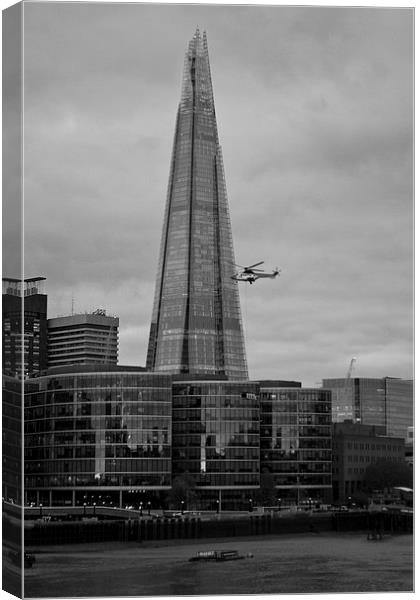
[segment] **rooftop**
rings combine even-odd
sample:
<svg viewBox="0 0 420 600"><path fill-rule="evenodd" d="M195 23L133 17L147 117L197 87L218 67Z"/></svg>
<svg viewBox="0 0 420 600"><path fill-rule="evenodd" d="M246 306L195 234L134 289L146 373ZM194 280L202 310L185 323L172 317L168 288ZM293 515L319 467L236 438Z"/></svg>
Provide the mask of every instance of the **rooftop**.
<svg viewBox="0 0 420 600"><path fill-rule="evenodd" d="M64 374L75 374L105 372L147 372L145 367L129 365L131 366L124 365L106 364L97 363L99 364L77 364L62 366L52 367L42 372L41 376Z"/></svg>

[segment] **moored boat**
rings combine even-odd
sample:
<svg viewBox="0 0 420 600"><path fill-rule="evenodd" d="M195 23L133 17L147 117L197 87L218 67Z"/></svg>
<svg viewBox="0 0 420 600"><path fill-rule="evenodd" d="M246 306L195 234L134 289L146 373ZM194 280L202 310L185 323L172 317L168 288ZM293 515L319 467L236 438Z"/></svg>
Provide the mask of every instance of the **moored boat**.
<svg viewBox="0 0 420 600"><path fill-rule="evenodd" d="M243 559L248 557L252 557L252 554L242 555L236 550L229 550L221 551L214 550L210 551L200 551L194 556L189 559L190 562L197 561L219 561L236 560Z"/></svg>

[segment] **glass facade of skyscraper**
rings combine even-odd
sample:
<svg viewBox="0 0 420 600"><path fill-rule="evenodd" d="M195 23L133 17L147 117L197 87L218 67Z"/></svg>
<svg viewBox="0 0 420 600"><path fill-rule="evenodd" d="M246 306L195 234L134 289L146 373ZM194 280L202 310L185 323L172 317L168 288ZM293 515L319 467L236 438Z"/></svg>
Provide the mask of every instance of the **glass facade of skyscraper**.
<svg viewBox="0 0 420 600"><path fill-rule="evenodd" d="M351 378L349 379L341 378L335 379L323 379L323 387L332 391L332 414L333 422L342 422L347 420L368 425L382 426L385 433L386 421L386 411L385 380L381 378Z"/></svg>
<svg viewBox="0 0 420 600"><path fill-rule="evenodd" d="M284 389L286 388L265 387L264 382L260 382L261 390L261 472L268 472L272 474L279 496L283 499L302 500L306 497L328 499L331 491L331 394L328 390L298 388Z"/></svg>
<svg viewBox="0 0 420 600"><path fill-rule="evenodd" d="M237 490L236 499L248 498L247 490L258 488L260 480L259 418L260 420L258 385L253 383L226 381L192 381L178 382L173 383L173 476L188 473L193 479L202 499L219 497L216 491L223 490L223 500L235 497L231 492Z"/></svg>
<svg viewBox="0 0 420 600"><path fill-rule="evenodd" d="M365 425L373 425L382 430L383 435L405 438L409 427L413 425L413 381L396 378L387 377L379 378L324 379L322 388L332 390L332 422L342 422L346 420Z"/></svg>
<svg viewBox="0 0 420 600"><path fill-rule="evenodd" d="M97 372L91 367L90 371L79 367L81 372L49 375L28 381L25 397L25 489L26 503L34 502L47 504L80 503L87 493L96 498L106 492L115 503L121 504L122 493L128 491L169 489L171 481L171 378L164 375L123 371Z"/></svg>
<svg viewBox="0 0 420 600"><path fill-rule="evenodd" d="M386 432L388 436L407 438L410 428L412 432L414 421L414 414L413 381L387 377L385 379L386 401L386 419L387 423Z"/></svg>
<svg viewBox="0 0 420 600"><path fill-rule="evenodd" d="M351 378L332 378L323 380L323 388L327 388L331 391L332 413L332 422L342 422L346 420L350 420L356 422L360 422L360 403L356 407L355 388L355 379Z"/></svg>
<svg viewBox="0 0 420 600"><path fill-rule="evenodd" d="M2 351L3 373L18 378L29 378L37 375L43 370L47 368L47 296L44 292L45 277L37 277L23 280L3 278L2 312L3 316L2 325Z"/></svg>
<svg viewBox="0 0 420 600"><path fill-rule="evenodd" d="M385 428L386 426L386 396L385 383L384 379L368 378L355 378L355 400L356 406L360 405L360 421L362 424L379 426Z"/></svg>
<svg viewBox="0 0 420 600"><path fill-rule="evenodd" d="M181 101L178 110L156 286L147 360L148 370L179 374L227 376L231 380L247 380L247 368L237 284L233 279L235 264L221 149L219 144L206 37L197 31L189 45L185 60Z"/></svg>

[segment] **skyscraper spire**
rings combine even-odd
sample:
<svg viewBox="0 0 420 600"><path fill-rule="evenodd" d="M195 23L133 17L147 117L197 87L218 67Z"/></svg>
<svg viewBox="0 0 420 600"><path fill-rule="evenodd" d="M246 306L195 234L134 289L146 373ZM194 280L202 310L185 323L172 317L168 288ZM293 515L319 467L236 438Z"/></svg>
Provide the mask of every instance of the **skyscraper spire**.
<svg viewBox="0 0 420 600"><path fill-rule="evenodd" d="M221 150L218 137L206 35L201 36L198 28L189 44L185 57L181 97L177 117L157 278L147 360L147 369L169 373L212 374L242 380L248 377L237 284L231 277L234 273L234 257Z"/></svg>

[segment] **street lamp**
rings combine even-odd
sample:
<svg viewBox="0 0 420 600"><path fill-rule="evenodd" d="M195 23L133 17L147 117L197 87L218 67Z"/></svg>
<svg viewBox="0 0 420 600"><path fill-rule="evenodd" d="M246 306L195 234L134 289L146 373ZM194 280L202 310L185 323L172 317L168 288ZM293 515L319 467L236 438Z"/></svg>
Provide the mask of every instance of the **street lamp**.
<svg viewBox="0 0 420 600"><path fill-rule="evenodd" d="M151 503L149 500L147 503L148 510L148 514L150 517L151 507Z"/></svg>
<svg viewBox="0 0 420 600"><path fill-rule="evenodd" d="M249 512L253 512L253 501L250 497L249 502Z"/></svg>
<svg viewBox="0 0 420 600"><path fill-rule="evenodd" d="M143 502L140 502L140 517L144 516L143 515Z"/></svg>
<svg viewBox="0 0 420 600"><path fill-rule="evenodd" d="M43 506L43 504L41 503L39 504L40 512L40 518L42 518L43 514L42 510Z"/></svg>
<svg viewBox="0 0 420 600"><path fill-rule="evenodd" d="M86 516L86 503L87 502L83 503L83 511L84 509L83 515Z"/></svg>
<svg viewBox="0 0 420 600"><path fill-rule="evenodd" d="M181 504L181 514L184 514L184 502L182 499Z"/></svg>
<svg viewBox="0 0 420 600"><path fill-rule="evenodd" d="M220 511L220 502L218 498L216 501L216 512L219 513Z"/></svg>
<svg viewBox="0 0 420 600"><path fill-rule="evenodd" d="M93 505L93 514L95 517L96 513L96 502L94 502Z"/></svg>

